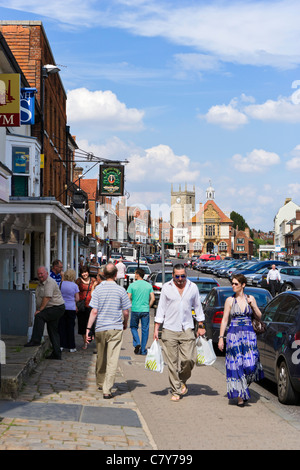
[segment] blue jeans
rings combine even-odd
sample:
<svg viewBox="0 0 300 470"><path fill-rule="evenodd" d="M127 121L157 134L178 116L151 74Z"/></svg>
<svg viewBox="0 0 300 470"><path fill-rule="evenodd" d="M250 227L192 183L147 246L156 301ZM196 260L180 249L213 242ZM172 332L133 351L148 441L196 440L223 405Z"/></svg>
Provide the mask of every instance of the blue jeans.
<svg viewBox="0 0 300 470"><path fill-rule="evenodd" d="M131 318L130 325L131 331L133 338L133 346L135 347L141 344L141 354L146 355L147 353L146 347L148 339L149 333L149 321L150 319L149 312L135 312L131 311ZM141 320L141 340L140 340L138 331L139 325L139 320Z"/></svg>

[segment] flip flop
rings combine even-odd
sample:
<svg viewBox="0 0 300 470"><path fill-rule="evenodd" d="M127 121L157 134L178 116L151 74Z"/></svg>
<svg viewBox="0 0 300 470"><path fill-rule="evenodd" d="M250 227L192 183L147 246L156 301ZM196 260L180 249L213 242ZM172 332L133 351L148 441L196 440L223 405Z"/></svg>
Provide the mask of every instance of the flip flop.
<svg viewBox="0 0 300 470"><path fill-rule="evenodd" d="M181 397L178 395L172 395L170 400L173 402L178 402L179 401Z"/></svg>
<svg viewBox="0 0 300 470"><path fill-rule="evenodd" d="M188 392L188 388L186 387L187 386L183 384L181 388L181 395L183 396L187 394Z"/></svg>

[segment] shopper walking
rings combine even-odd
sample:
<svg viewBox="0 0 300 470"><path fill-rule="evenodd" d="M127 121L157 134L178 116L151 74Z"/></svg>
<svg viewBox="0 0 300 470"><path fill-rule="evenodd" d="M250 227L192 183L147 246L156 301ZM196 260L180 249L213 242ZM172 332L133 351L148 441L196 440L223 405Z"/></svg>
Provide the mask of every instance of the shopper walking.
<svg viewBox="0 0 300 470"><path fill-rule="evenodd" d="M126 267L124 263L122 258L120 258L117 263L116 265L117 271L117 282L120 286L124 287L124 283L126 274Z"/></svg>
<svg viewBox="0 0 300 470"><path fill-rule="evenodd" d="M78 327L78 334L82 335L83 340L83 344L82 349L87 349L88 343L86 337L86 329L91 309L89 305L91 298L92 293L94 289L97 284L97 280L91 277L88 266L84 265L81 269L80 273L80 277L76 281L77 286L78 284L79 290L79 297L80 301L84 301L84 308L77 311Z"/></svg>
<svg viewBox="0 0 300 470"><path fill-rule="evenodd" d="M43 336L45 324L47 324L47 329L53 349L53 351L51 355L46 358L51 359L61 359L60 340L58 329L59 321L65 310L65 304L58 285L56 281L50 277L46 267L40 267L37 271L37 276L39 280L39 283L36 289L36 304L37 308L35 315L32 336L30 341L24 347L30 347L40 345Z"/></svg>
<svg viewBox="0 0 300 470"><path fill-rule="evenodd" d="M193 309L198 325L196 337L205 335L205 330L203 322L205 317L202 308L199 292L196 285L187 279L185 266L178 264L173 267L173 279L163 285L155 319L154 336L154 340L158 340L158 334L160 326L163 322L162 337L163 349L167 362L172 395L171 400L177 402L188 391L186 383L190 376L196 361L196 353L194 323L192 312Z"/></svg>
<svg viewBox="0 0 300 470"><path fill-rule="evenodd" d="M267 275L267 284L270 285L270 290L273 297L279 292L279 289L281 278L280 274L275 264L273 264Z"/></svg>
<svg viewBox="0 0 300 470"><path fill-rule="evenodd" d="M221 323L218 347L222 352L224 349L224 338L227 325L230 317L231 321L227 334L226 345L226 361L225 359L227 382L227 395L229 399L237 399L237 405L242 408L250 397L249 387L252 382L261 380L264 376L260 361L256 335L253 329L251 319L253 312L257 318L261 320L261 313L253 296L246 296L244 290L247 280L242 274L233 275L232 282L232 286L234 294L225 301L223 318Z"/></svg>
<svg viewBox="0 0 300 470"><path fill-rule="evenodd" d="M69 268L64 274L64 278L60 285L61 293L65 303L65 310L64 314L60 319L59 324L60 344L61 350L66 349L72 352L76 352L75 337L76 308L76 304L79 300L79 286L75 283L76 275L75 270Z"/></svg>
<svg viewBox="0 0 300 470"><path fill-rule="evenodd" d="M155 301L152 285L143 279L145 273L141 267L135 270L135 282L131 283L127 290L128 295L132 303L130 326L133 339L134 353L139 354L146 355L147 351L146 347L149 335L150 309ZM140 339L138 331L140 320L141 322L141 341Z"/></svg>
<svg viewBox="0 0 300 470"><path fill-rule="evenodd" d="M114 384L121 347L122 342L123 332L127 326L131 304L124 288L116 284L117 270L113 263L108 263L104 269L105 280L94 290L90 304L92 308L88 322L86 335L88 337L95 321L95 335L97 350L96 375L96 382L99 390L103 390L103 398L108 399L112 398L112 388ZM91 333L91 340L93 337L93 333Z"/></svg>

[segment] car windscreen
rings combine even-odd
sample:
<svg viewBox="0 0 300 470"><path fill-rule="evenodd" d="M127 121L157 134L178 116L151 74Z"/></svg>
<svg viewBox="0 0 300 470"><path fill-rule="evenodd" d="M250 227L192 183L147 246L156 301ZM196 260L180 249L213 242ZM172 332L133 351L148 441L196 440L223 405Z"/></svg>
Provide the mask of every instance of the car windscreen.
<svg viewBox="0 0 300 470"><path fill-rule="evenodd" d="M167 282L171 280L172 278L172 273L167 273L169 272L165 273L165 282ZM161 283L162 281L162 273L158 273L156 280L156 282Z"/></svg>
<svg viewBox="0 0 300 470"><path fill-rule="evenodd" d="M252 295L255 299L258 307L261 308L265 307L269 302L271 299L270 294L266 291L262 290L258 290L254 291L246 288L244 292L245 292L246 295ZM233 295L233 291L227 290L225 291L220 291L220 305L224 306L225 302L227 298Z"/></svg>
<svg viewBox="0 0 300 470"><path fill-rule="evenodd" d="M191 281L194 282L196 284L200 293L206 293L210 292L211 289L217 285L215 282L205 282Z"/></svg>
<svg viewBox="0 0 300 470"><path fill-rule="evenodd" d="M135 273L135 271L139 268L136 266L128 266L126 272L129 274ZM140 270L141 269L146 273L144 274L149 274L150 272L150 270L148 266L140 266Z"/></svg>

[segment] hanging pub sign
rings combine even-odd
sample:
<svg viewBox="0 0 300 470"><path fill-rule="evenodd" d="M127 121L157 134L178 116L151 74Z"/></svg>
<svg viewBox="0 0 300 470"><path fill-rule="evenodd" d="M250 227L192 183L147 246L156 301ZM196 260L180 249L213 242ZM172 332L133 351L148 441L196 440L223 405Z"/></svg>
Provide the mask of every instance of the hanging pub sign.
<svg viewBox="0 0 300 470"><path fill-rule="evenodd" d="M37 93L37 89L35 88L21 88L20 104L21 118L21 124L26 125L31 125L35 124L35 94Z"/></svg>
<svg viewBox="0 0 300 470"><path fill-rule="evenodd" d="M110 165L106 164L102 164L100 167L100 183L99 196L124 196L124 166L119 164L114 164Z"/></svg>
<svg viewBox="0 0 300 470"><path fill-rule="evenodd" d="M21 125L20 120L20 74L0 74L0 127L18 127Z"/></svg>

